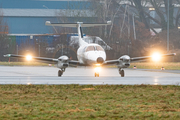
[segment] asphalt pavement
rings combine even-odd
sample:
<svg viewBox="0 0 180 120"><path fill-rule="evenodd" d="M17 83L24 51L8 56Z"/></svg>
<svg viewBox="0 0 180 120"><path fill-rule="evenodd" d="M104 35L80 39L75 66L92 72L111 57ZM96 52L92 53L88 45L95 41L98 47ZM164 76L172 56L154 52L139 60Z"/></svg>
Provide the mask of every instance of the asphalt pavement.
<svg viewBox="0 0 180 120"><path fill-rule="evenodd" d="M141 84L162 85L179 85L180 83L180 71L178 70L165 70L163 71L159 70L137 69L138 70L130 69L124 69L125 71L125 77L120 76L117 68L102 68L100 73L100 77L94 77L94 68L90 67L84 67L70 68L72 67L67 68L62 77L58 77L57 75L58 71L58 68L54 67L30 67L22 66L24 67L18 66L0 66L0 84L81 84L79 85L90 84L96 85L103 84L120 84L133 85L137 84L137 85Z"/></svg>

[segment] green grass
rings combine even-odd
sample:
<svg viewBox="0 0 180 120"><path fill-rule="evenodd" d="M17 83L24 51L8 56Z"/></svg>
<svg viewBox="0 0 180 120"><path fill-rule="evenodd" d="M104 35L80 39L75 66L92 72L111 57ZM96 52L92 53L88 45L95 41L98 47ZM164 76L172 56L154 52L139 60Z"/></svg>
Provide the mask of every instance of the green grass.
<svg viewBox="0 0 180 120"><path fill-rule="evenodd" d="M138 68L145 69L161 69L163 66L165 69L174 70L180 70L180 62L156 62L158 63L152 62L139 62L135 63L131 63L130 69L131 67L132 69L134 65L135 66Z"/></svg>
<svg viewBox="0 0 180 120"><path fill-rule="evenodd" d="M151 120L162 119L180 119L180 86L176 85L169 86L153 85L99 85L95 86L91 85L34 85L0 85L0 118L9 120L10 119L61 119L100 119L147 119Z"/></svg>

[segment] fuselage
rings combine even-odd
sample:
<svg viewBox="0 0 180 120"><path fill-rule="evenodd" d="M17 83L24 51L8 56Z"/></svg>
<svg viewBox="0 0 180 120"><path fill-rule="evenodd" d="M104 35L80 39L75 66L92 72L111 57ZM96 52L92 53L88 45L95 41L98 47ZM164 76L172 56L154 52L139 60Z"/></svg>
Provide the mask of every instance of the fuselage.
<svg viewBox="0 0 180 120"><path fill-rule="evenodd" d="M78 50L77 51L77 57L79 62L83 64L92 65L97 64L101 63L99 64L104 63L102 62L106 60L106 54L104 50L100 45L96 44L88 44L80 46Z"/></svg>

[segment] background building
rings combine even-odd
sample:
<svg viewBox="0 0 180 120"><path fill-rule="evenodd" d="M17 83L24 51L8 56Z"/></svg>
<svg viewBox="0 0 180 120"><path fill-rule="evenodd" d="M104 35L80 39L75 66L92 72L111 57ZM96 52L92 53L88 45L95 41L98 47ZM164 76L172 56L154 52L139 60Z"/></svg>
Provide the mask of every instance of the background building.
<svg viewBox="0 0 180 120"><path fill-rule="evenodd" d="M51 29L48 29L51 27L45 26L45 21L60 22L58 18L61 17L68 17L71 21L75 17L90 17L91 14L89 10L91 4L87 1L75 0L68 1L60 0L54 0L56 1L50 0L0 0L0 4L2 8L4 19L7 23L9 28L9 34L47 34L52 33ZM78 16L77 14L73 13L78 13Z"/></svg>
<svg viewBox="0 0 180 120"><path fill-rule="evenodd" d="M84 0L70 0L66 1L62 0L0 0L2 14L4 22L6 23L7 30L3 33L8 34L9 38L6 40L10 43L8 47L10 53L19 54L25 54L31 52L31 54L38 56L58 57L63 54L70 55L71 51L77 51L73 48L70 48L69 43L71 36L77 36L77 34L66 34L60 31L59 27L53 27L44 25L46 21L57 22L75 22L79 21L90 22L94 17L94 13L90 10L91 6L91 2ZM73 31L77 32L76 29Z"/></svg>

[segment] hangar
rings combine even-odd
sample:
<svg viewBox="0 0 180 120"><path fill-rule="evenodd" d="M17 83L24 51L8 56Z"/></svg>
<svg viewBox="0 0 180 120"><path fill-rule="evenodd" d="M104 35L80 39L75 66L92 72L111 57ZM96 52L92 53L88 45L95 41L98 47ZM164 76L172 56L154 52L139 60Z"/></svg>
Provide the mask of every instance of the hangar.
<svg viewBox="0 0 180 120"><path fill-rule="evenodd" d="M64 52L68 52L68 44L70 36L77 36L77 34L58 34L60 33L58 29L53 27L45 26L45 21L58 22L74 22L81 21L92 22L92 20L95 16L91 10L90 11L91 2L90 2L86 0L66 0L68 1L62 0L9 0L7 1L1 0L0 3L2 6L1 10L3 17L4 22L8 23L7 24L8 30L7 28L6 34L8 33L9 39L8 37L10 52L12 53L19 54L23 54L29 52L27 51L32 51L37 55L44 55L48 56L46 52L50 53L56 49L61 49L60 51L61 53L63 48L62 46L58 44L58 47L54 45L52 44L57 44L57 41L61 43L65 48Z"/></svg>
<svg viewBox="0 0 180 120"><path fill-rule="evenodd" d="M1 9L3 13L4 21L7 22L9 33L10 34L47 34L52 33L52 29L49 28L51 27L45 26L45 21L60 22L65 22L59 17L67 17L68 21L75 22L72 20L77 20L77 17L81 17L81 19L85 19L93 16L92 11L91 13L89 9L91 4L88 1L72 0L65 1L61 0L35 0L1 0L0 4L2 5L2 9Z"/></svg>

